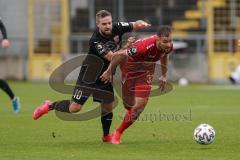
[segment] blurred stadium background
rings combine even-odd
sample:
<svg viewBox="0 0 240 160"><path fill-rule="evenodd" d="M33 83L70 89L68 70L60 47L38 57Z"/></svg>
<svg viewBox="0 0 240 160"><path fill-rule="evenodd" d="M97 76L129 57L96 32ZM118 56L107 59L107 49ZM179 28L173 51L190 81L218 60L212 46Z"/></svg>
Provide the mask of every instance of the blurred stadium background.
<svg viewBox="0 0 240 160"><path fill-rule="evenodd" d="M171 80L175 81L182 77L187 78L190 82L205 83L209 82L218 83L228 83L228 77L233 69L240 63L240 47L237 46L237 40L240 39L240 0L136 0L33 0L0 0L0 14L7 28L11 46L8 50L0 49L0 72L1 78L20 80L28 80L32 81L41 80L47 80L52 71L64 61L70 57L87 52L88 48L88 41L95 27L95 13L101 9L106 9L112 12L114 21L134 21L140 19L150 22L153 28L140 32L138 35L143 37L153 33L158 25L171 25L174 30L174 44L176 48L175 53L171 57L171 62L169 68L169 75Z"/></svg>

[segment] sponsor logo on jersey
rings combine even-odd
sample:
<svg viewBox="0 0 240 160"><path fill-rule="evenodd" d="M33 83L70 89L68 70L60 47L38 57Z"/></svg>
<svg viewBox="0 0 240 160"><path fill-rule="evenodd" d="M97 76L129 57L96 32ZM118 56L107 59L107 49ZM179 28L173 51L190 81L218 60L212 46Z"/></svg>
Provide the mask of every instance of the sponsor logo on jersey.
<svg viewBox="0 0 240 160"><path fill-rule="evenodd" d="M155 45L153 44L149 45L148 44L147 49L149 49Z"/></svg>
<svg viewBox="0 0 240 160"><path fill-rule="evenodd" d="M129 23L125 22L120 22L120 25L123 26L129 26Z"/></svg>

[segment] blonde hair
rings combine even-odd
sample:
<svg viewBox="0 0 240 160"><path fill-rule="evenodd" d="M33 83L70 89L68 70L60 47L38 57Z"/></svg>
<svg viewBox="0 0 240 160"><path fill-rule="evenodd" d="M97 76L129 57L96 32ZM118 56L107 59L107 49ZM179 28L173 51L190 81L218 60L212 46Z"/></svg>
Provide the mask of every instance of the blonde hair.
<svg viewBox="0 0 240 160"><path fill-rule="evenodd" d="M98 19L102 18L109 16L112 16L110 12L106 10L101 10L97 12L96 16L96 20L100 20Z"/></svg>

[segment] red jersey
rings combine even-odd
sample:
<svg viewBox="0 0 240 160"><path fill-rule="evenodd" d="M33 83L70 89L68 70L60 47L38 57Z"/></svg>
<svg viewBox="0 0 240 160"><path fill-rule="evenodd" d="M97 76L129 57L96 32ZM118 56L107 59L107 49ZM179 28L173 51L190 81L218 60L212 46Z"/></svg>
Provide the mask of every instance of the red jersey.
<svg viewBox="0 0 240 160"><path fill-rule="evenodd" d="M149 37L137 40L132 46L127 49L127 53L129 56L128 60L125 62L121 64L121 69L123 73L138 71L143 70L147 70L154 71L155 63L155 62L159 60L164 56L172 51L173 45L172 43L172 48L167 52L162 51L158 49L156 45L157 35L154 35Z"/></svg>

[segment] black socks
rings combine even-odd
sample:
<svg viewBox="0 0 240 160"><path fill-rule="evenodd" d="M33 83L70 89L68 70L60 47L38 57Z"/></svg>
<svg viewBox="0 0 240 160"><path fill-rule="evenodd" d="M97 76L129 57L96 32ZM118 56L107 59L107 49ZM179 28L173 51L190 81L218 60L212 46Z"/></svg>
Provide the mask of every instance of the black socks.
<svg viewBox="0 0 240 160"><path fill-rule="evenodd" d="M105 136L107 136L109 133L110 128L112 121L113 113L111 112L106 114L105 114L102 116L101 117L102 127L104 135Z"/></svg>
<svg viewBox="0 0 240 160"><path fill-rule="evenodd" d="M7 83L7 82L1 79L0 80L0 87L3 91L7 93L7 94L11 99L12 100L13 100L15 95L14 94L13 92Z"/></svg>
<svg viewBox="0 0 240 160"><path fill-rule="evenodd" d="M58 111L70 113L69 108L70 104L70 100L63 100L61 101L53 102L51 106L50 104L49 110L53 110L54 109Z"/></svg>
<svg viewBox="0 0 240 160"><path fill-rule="evenodd" d="M53 104L49 106L49 110L57 110L57 111L70 113L69 108L71 101L69 100L61 100L63 101L58 101L51 103ZM104 135L105 136L107 136L109 133L110 127L112 122L113 114L112 112L108 113L105 112L101 114L104 116L101 116L102 127Z"/></svg>

